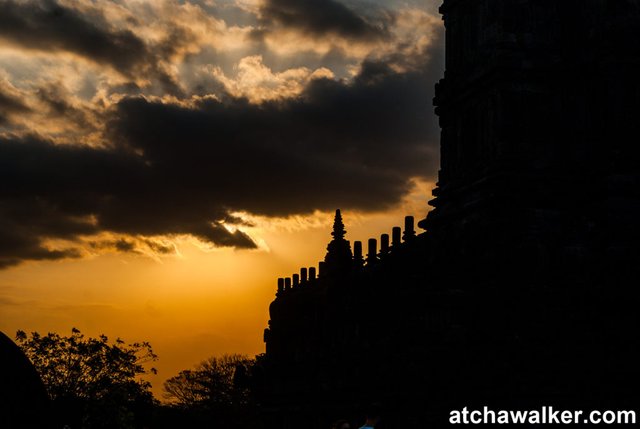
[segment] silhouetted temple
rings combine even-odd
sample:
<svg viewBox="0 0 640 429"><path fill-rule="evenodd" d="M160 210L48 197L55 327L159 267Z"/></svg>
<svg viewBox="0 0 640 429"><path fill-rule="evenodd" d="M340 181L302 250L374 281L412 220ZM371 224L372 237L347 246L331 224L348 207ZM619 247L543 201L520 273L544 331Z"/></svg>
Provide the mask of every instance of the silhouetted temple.
<svg viewBox="0 0 640 429"><path fill-rule="evenodd" d="M441 171L430 214L417 224L427 232L416 234L412 217L407 217L404 231L394 227L392 234L368 242L366 256L359 241L350 248L339 211L325 261L316 268L304 268L291 278L279 279L277 297L271 305L266 341L264 403L272 412L274 428L325 427L328 420L347 415L370 401L381 402L387 411L386 427L444 427L450 410L483 405L517 410L553 405L570 409L633 409L640 398L638 313L640 305L640 165L636 146L640 140L640 0L446 0L441 8L446 28L446 72L436 89L435 104L441 127Z"/></svg>

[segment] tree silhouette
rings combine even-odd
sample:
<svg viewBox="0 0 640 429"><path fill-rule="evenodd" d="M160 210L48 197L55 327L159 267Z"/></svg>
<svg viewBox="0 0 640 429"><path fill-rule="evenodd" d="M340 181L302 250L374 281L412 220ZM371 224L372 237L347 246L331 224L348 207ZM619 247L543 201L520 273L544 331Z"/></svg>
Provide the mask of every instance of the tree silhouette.
<svg viewBox="0 0 640 429"><path fill-rule="evenodd" d="M160 411L163 428L186 427L211 427L212 422L217 427L223 427L227 429L259 429L264 427L263 417L259 406L255 401L255 373L258 367L257 360L243 355L233 354L207 359L189 370L185 370L165 382L164 387L165 392L164 397L170 405L161 407Z"/></svg>
<svg viewBox="0 0 640 429"><path fill-rule="evenodd" d="M44 336L34 331L29 337L23 330L16 333L16 341L38 371L53 402L59 417L63 423L76 427L90 428L115 427L121 428L136 427L137 412L142 408L153 406L153 398L150 391L150 383L138 377L142 375L156 372L155 368L146 369L146 365L158 359L148 342L128 344L118 338L112 345L104 334L96 338L87 338L78 330L73 328L70 336L62 336L56 333L49 333Z"/></svg>
<svg viewBox="0 0 640 429"><path fill-rule="evenodd" d="M242 407L249 403L249 390L242 382L241 378L250 371L254 361L246 356L237 354L213 357L197 365L195 370L182 370L178 375L167 380L164 385L165 398L175 405L186 408L197 408L213 410Z"/></svg>

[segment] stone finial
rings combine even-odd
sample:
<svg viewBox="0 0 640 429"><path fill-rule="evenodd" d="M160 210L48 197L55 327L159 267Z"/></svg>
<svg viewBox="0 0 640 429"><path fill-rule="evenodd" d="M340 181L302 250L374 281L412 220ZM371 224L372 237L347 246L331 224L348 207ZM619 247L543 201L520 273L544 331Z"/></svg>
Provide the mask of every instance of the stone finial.
<svg viewBox="0 0 640 429"><path fill-rule="evenodd" d="M291 278L288 277L284 279L285 283L285 291L291 290Z"/></svg>
<svg viewBox="0 0 640 429"><path fill-rule="evenodd" d="M354 251L354 265L357 267L362 267L364 263L362 247L362 242L360 241L356 241L355 240L353 249Z"/></svg>
<svg viewBox="0 0 640 429"><path fill-rule="evenodd" d="M396 226L397 227L393 227L392 232L392 246L395 247L399 246L401 243L401 239L402 233L401 228Z"/></svg>
<svg viewBox="0 0 640 429"><path fill-rule="evenodd" d="M314 267L310 267L308 272L309 276L309 281L314 281L316 278L316 268Z"/></svg>
<svg viewBox="0 0 640 429"><path fill-rule="evenodd" d="M373 238L372 238L368 240L368 245L367 264L370 265L374 264L378 261L377 256L377 240Z"/></svg>
<svg viewBox="0 0 640 429"><path fill-rule="evenodd" d="M293 287L298 287L300 283L300 276L297 274L293 274L292 279L293 277Z"/></svg>
<svg viewBox="0 0 640 429"><path fill-rule="evenodd" d="M406 216L405 219L405 230L402 238L405 242L409 241L415 237L416 233L415 234L414 223L414 217L412 216Z"/></svg>
<svg viewBox="0 0 640 429"><path fill-rule="evenodd" d="M389 240L390 238L388 234L382 234L380 240L380 255L383 256L388 254L389 252Z"/></svg>
<svg viewBox="0 0 640 429"><path fill-rule="evenodd" d="M277 294L281 294L284 290L285 285L285 281L284 278L278 278L277 283Z"/></svg>
<svg viewBox="0 0 640 429"><path fill-rule="evenodd" d="M301 283L306 283L308 279L308 272L307 268L301 268L300 271L300 279Z"/></svg>

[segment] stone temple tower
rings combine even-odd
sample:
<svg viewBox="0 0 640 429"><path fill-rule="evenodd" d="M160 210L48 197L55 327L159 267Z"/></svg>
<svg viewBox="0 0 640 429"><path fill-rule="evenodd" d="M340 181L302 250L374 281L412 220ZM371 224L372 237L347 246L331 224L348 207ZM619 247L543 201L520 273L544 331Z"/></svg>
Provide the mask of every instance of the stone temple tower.
<svg viewBox="0 0 640 429"><path fill-rule="evenodd" d="M640 0L446 0L441 8L446 28L446 71L436 90L435 104L441 127L441 167L432 213L419 225L451 242L462 253L476 257L490 272L495 272L494 260L515 259L507 265L534 271L561 268L554 265L577 266L604 262L617 263L633 254L638 249L640 205L638 196L640 163L635 146L640 134L638 117L640 98Z"/></svg>
<svg viewBox="0 0 640 429"><path fill-rule="evenodd" d="M462 352L445 357L471 356L455 368L474 368L466 373L452 397L460 397L463 389L471 390L471 374L491 374L491 378L478 380L472 398L485 388L488 400L511 395L526 402L535 397L587 403L603 402L602 392L614 392L619 404L638 396L634 387L640 380L636 353L627 344L640 342L638 307L640 301L640 150L636 147L640 134L640 0L445 0L441 8L446 29L446 72L436 88L435 105L441 128L441 168L432 211L419 225L427 230L424 260L429 268L424 287L434 285L466 296L471 305L460 307L461 299L453 300L452 316L457 326L464 326L467 337L458 344ZM500 385L496 380L514 380L512 385ZM478 356L492 356L482 363Z"/></svg>
<svg viewBox="0 0 640 429"><path fill-rule="evenodd" d="M446 72L436 89L435 104L441 127L441 167L430 214L418 224L427 231L416 236L411 217L401 241L400 228L394 228L391 247L386 235L379 255L372 239L366 265L362 257L362 243L355 240L352 253L339 212L320 276L289 289L282 278L265 335L267 394L280 429L306 426L321 408L340 415L357 401L383 401L387 407L386 428L448 427L448 412L466 407L529 411L547 405L570 410L635 409L640 401L640 333L640 161L637 148L640 134L640 0L445 0L441 8L446 29Z"/></svg>

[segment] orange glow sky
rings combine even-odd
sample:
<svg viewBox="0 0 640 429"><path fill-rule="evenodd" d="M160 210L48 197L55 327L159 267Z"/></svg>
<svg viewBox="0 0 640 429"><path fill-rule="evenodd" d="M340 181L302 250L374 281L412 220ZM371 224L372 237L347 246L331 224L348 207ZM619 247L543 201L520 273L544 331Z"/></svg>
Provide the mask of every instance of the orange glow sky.
<svg viewBox="0 0 640 429"><path fill-rule="evenodd" d="M120 337L130 342L150 341L160 359L154 365L159 371L158 376L151 376L154 394L161 398L163 381L183 369L189 368L208 357L229 353L257 354L264 352L262 334L268 320L268 306L274 297L277 277L292 275L302 266L313 266L325 256L333 214L319 212L311 216L301 216L289 219L265 219L249 233L263 244L259 250L203 249L188 239L179 240L179 256L171 256L156 260L148 257L117 254L98 255L87 259L56 262L32 262L0 272L0 331L13 335L16 330L68 333L74 326L90 337L103 333L112 338ZM393 226L401 225L405 215L412 214L419 218L425 214L432 184L421 182L400 206L387 211L373 214L343 213L350 241L367 239L389 231Z"/></svg>

